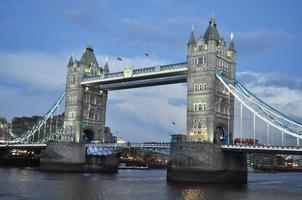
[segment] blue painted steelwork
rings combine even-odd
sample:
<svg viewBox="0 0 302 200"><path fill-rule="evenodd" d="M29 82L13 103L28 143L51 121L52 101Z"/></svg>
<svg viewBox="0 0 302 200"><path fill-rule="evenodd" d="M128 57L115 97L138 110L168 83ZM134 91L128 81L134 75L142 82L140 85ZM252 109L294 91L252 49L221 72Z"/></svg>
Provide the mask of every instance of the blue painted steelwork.
<svg viewBox="0 0 302 200"><path fill-rule="evenodd" d="M7 141L10 143L22 143L27 142L27 141L30 137L34 136L34 134L38 132L41 127L46 124L47 120L52 117L55 112L58 108L65 96L65 92L63 92L57 100L44 116L41 120L40 119L36 125L35 125L29 130L25 133L23 134L19 137L14 138L12 141ZM47 141L45 140L47 139L43 138L43 143ZM42 142L41 140L40 142Z"/></svg>
<svg viewBox="0 0 302 200"><path fill-rule="evenodd" d="M130 143L124 144L110 143L100 143L98 144L87 144L85 145L87 149L87 155L108 155L115 154L119 152L123 149L128 148L141 149L152 152L165 155L169 155L170 149L170 143Z"/></svg>
<svg viewBox="0 0 302 200"><path fill-rule="evenodd" d="M187 62L182 62L184 63L179 63L152 67L139 69L134 69L129 75L125 75L125 72L120 72L110 73L106 75L103 74L99 76L85 76L80 84L85 85L99 85L100 89L107 90L113 90L133 88L169 84L185 82L187 81Z"/></svg>

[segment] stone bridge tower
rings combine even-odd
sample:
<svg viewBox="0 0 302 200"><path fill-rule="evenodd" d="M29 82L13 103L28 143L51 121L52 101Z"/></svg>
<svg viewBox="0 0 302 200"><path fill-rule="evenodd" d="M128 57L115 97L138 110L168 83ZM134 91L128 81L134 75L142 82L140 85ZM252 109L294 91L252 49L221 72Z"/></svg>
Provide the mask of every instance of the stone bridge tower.
<svg viewBox="0 0 302 200"><path fill-rule="evenodd" d="M220 143L232 142L232 138L234 129L234 99L228 92L215 76L215 71L218 70L226 77L235 80L236 65L235 61L236 53L232 33L230 44L226 48L226 42L220 36L214 19L212 17L204 34L195 40L193 29L188 42L188 66L187 85L188 89L187 116L187 141L177 142L172 142L170 147L170 160L167 169L167 180L171 181L208 183L209 182L228 182L247 183L247 174L246 157L245 153L239 152L234 153L224 152ZM191 141L201 141L199 142L189 142Z"/></svg>
<svg viewBox="0 0 302 200"><path fill-rule="evenodd" d="M65 141L82 142L94 140L102 140L104 137L104 131L106 111L107 91L99 90L97 86L84 86L80 84L84 76L95 76L97 75L102 76L109 72L108 63L105 64L104 68L100 67L95 56L93 47L91 43L89 43L79 62L72 57L72 55L67 66L66 90L65 103L64 133L62 140Z"/></svg>
<svg viewBox="0 0 302 200"><path fill-rule="evenodd" d="M188 43L188 55L187 59L188 65L188 71L187 82L188 86L187 103L187 138L192 141L200 141L212 143L220 143L228 140L232 141L232 137L234 130L234 100L223 85L219 82L214 73L217 69L230 79L235 79L236 66L235 59L236 53L232 34L231 39L228 49L223 38L219 36L216 23L214 18L211 18L205 33L196 39L192 30ZM230 134L230 138L226 137Z"/></svg>

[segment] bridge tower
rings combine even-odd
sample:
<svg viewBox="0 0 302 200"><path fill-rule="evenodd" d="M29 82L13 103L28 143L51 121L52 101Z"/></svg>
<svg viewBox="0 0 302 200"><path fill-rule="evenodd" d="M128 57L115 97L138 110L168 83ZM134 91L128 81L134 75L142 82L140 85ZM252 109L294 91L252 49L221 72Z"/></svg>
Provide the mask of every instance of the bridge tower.
<svg viewBox="0 0 302 200"><path fill-rule="evenodd" d="M80 84L84 76L97 76L95 75L103 76L110 71L109 70L107 60L104 69L100 67L95 56L93 47L90 42L82 55L80 61L75 60L72 55L67 66L66 91L64 127L64 135L62 139L64 141L72 141L77 143L94 140L102 140L104 137L104 132L106 109L107 95L107 91L99 90L97 86L83 86Z"/></svg>
<svg viewBox="0 0 302 200"><path fill-rule="evenodd" d="M246 155L243 153L227 153L222 151L221 143L225 143L232 142L234 127L234 98L220 82L215 75L215 71L218 70L226 77L235 80L236 64L235 62L236 54L232 33L230 43L228 48L223 38L219 36L215 19L211 17L208 27L203 35L196 39L192 30L188 43L188 55L187 60L188 64L187 85L188 89L187 94L187 130L186 141L174 142L171 143L170 160L167 170L167 180L171 181L192 182L236 182L245 183L247 179Z"/></svg>
<svg viewBox="0 0 302 200"><path fill-rule="evenodd" d="M189 141L201 141L211 143L218 143L232 141L234 126L234 99L228 93L228 92L215 76L214 72L217 70L221 71L225 76L231 79L235 79L236 66L235 59L236 53L232 33L230 45L228 49L224 39L219 34L216 23L214 18L211 18L208 26L204 34L195 39L193 27L187 46L188 48L188 55L187 59L188 65L188 71L187 82L188 86L187 95L187 137Z"/></svg>

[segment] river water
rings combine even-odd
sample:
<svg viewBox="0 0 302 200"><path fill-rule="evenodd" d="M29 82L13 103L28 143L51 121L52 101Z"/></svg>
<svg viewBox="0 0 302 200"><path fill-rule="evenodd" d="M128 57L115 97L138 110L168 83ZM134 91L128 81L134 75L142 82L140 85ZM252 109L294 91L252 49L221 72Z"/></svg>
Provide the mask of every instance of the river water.
<svg viewBox="0 0 302 200"><path fill-rule="evenodd" d="M25 200L29 199L38 200L82 200L86 199L97 200L116 200L123 199L132 200L136 199L153 200L169 199L174 200L182 200L180 199L191 200L197 199L204 200L233 200L237 199L258 200L302 200L302 173L249 173L249 183L245 185L240 185L224 184L220 185L214 184L195 185L181 184L168 184L166 181L166 170L120 170L118 174L97 174L75 173L55 173L43 172L29 169L11 168L0 168L0 200Z"/></svg>

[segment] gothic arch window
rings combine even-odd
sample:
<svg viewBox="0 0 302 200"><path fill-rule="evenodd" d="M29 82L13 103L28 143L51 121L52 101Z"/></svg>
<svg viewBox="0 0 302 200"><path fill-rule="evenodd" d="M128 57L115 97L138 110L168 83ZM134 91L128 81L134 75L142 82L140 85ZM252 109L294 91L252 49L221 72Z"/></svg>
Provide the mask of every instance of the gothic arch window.
<svg viewBox="0 0 302 200"><path fill-rule="evenodd" d="M229 113L228 107L229 109L227 102L224 107L224 113L227 114Z"/></svg>
<svg viewBox="0 0 302 200"><path fill-rule="evenodd" d="M199 129L203 128L202 127L200 120L197 124L197 128Z"/></svg>
<svg viewBox="0 0 302 200"><path fill-rule="evenodd" d="M68 132L67 130L68 134L72 134L73 133L73 129L71 125L68 126Z"/></svg>
<svg viewBox="0 0 302 200"><path fill-rule="evenodd" d="M203 90L207 90L208 83L207 85L207 83L203 83Z"/></svg>
<svg viewBox="0 0 302 200"><path fill-rule="evenodd" d="M89 110L88 119L93 120L95 120L95 110L93 109L91 109Z"/></svg>
<svg viewBox="0 0 302 200"><path fill-rule="evenodd" d="M223 112L224 110L224 102L225 101L221 100L219 106L219 112Z"/></svg>
<svg viewBox="0 0 302 200"><path fill-rule="evenodd" d="M215 111L218 112L219 110L219 104L217 100L215 103Z"/></svg>

